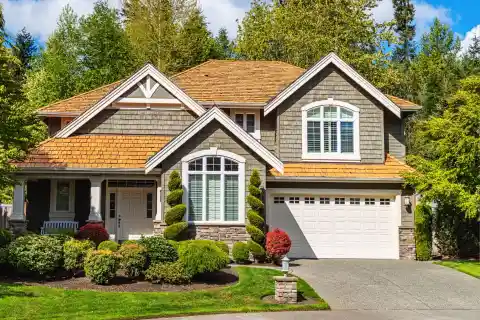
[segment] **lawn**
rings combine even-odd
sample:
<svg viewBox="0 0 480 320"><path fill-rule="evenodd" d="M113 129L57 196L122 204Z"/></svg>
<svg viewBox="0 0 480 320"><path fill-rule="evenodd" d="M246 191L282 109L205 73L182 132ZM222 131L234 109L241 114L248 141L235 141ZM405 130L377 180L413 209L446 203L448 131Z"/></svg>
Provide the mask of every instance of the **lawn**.
<svg viewBox="0 0 480 320"><path fill-rule="evenodd" d="M266 304L260 299L264 296L274 294L274 282L272 277L281 274L278 270L241 267L236 267L240 280L235 285L220 289L183 292L160 292L120 293L74 290L55 289L42 286L30 286L6 284L0 284L0 319L115 319L135 319L148 317L214 313L292 310L311 310L328 309L328 304L318 297L314 290L304 280L299 280L298 289L306 297L318 298L318 303L307 305L288 305Z"/></svg>
<svg viewBox="0 0 480 320"><path fill-rule="evenodd" d="M480 278L480 262L478 261L462 261L458 260L460 261L444 261L434 262L437 264L455 269L461 272L463 272L477 278Z"/></svg>

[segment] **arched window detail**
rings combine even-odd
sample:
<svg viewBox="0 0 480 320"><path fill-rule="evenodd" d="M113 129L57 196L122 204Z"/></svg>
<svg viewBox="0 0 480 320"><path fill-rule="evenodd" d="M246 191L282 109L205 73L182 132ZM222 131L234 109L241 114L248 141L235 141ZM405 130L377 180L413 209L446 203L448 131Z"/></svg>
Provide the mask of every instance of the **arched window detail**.
<svg viewBox="0 0 480 320"><path fill-rule="evenodd" d="M359 142L359 108L344 102L330 99L329 100L314 102L302 107L302 158L306 160L325 160L360 161Z"/></svg>
<svg viewBox="0 0 480 320"><path fill-rule="evenodd" d="M192 223L198 224L207 223L212 223L216 224L220 223L245 223L245 159L232 153L213 148L194 153L182 159L182 177L184 188L184 202L187 206L187 220Z"/></svg>

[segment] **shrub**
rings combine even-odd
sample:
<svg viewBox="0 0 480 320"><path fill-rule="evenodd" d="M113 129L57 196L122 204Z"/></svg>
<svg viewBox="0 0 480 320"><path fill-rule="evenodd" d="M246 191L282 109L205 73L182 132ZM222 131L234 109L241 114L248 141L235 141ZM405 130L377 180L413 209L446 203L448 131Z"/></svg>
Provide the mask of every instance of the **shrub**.
<svg viewBox="0 0 480 320"><path fill-rule="evenodd" d="M46 235L46 236L55 238L59 240L62 244L62 245L66 242L73 239L73 237L69 235L65 234L55 234L51 235Z"/></svg>
<svg viewBox="0 0 480 320"><path fill-rule="evenodd" d="M147 249L147 255L150 263L158 263L173 262L178 259L178 255L177 251L167 240L162 237L158 236L151 237L143 237L139 240L139 244L143 246Z"/></svg>
<svg viewBox="0 0 480 320"><path fill-rule="evenodd" d="M228 255L229 253L229 248L228 246L225 242L221 241L217 241L216 240L215 245L218 247L224 252Z"/></svg>
<svg viewBox="0 0 480 320"><path fill-rule="evenodd" d="M180 243L178 241L172 240L167 240L170 245L176 250L178 251L178 250Z"/></svg>
<svg viewBox="0 0 480 320"><path fill-rule="evenodd" d="M431 259L432 251L432 211L430 206L421 202L417 206L415 210L415 231L416 253L416 260L426 261Z"/></svg>
<svg viewBox="0 0 480 320"><path fill-rule="evenodd" d="M74 237L75 235L75 233L73 229L57 228L49 228L45 229L45 235L55 236L66 235L64 236Z"/></svg>
<svg viewBox="0 0 480 320"><path fill-rule="evenodd" d="M105 228L102 225L94 223L87 223L86 225L82 226L77 234L77 239L84 240L90 240L94 242L97 246L102 242L108 240L109 240L109 235Z"/></svg>
<svg viewBox="0 0 480 320"><path fill-rule="evenodd" d="M7 247L2 247L4 248L0 248L0 269L6 266L8 266L9 260L9 256L8 252L9 252Z"/></svg>
<svg viewBox="0 0 480 320"><path fill-rule="evenodd" d="M35 235L29 235L18 238L9 245L9 256L10 264L20 272L35 273L33 274L45 275L53 272L58 268L62 266L63 254L63 246L61 241L54 237Z"/></svg>
<svg viewBox="0 0 480 320"><path fill-rule="evenodd" d="M101 242L98 246L98 250L109 250L115 252L119 249L120 245L117 242L109 240L108 240Z"/></svg>
<svg viewBox="0 0 480 320"><path fill-rule="evenodd" d="M138 241L136 240L126 240L124 241L123 241L121 245L134 244L138 244Z"/></svg>
<svg viewBox="0 0 480 320"><path fill-rule="evenodd" d="M247 233L249 233L251 237L252 240L260 244L264 242L265 236L262 230L252 225L247 225L246 228Z"/></svg>
<svg viewBox="0 0 480 320"><path fill-rule="evenodd" d="M154 283L182 284L190 282L190 277L185 270L184 266L178 260L177 262L162 264L154 264L149 267L145 274L145 278L150 281Z"/></svg>
<svg viewBox="0 0 480 320"><path fill-rule="evenodd" d="M250 224L260 229L262 229L264 225L264 220L256 211L252 210L248 210L247 215L248 221L249 219Z"/></svg>
<svg viewBox="0 0 480 320"><path fill-rule="evenodd" d="M64 254L64 268L67 270L83 269L84 264L84 260L86 256L89 251L95 249L95 244L88 240L78 240L72 239L65 242L63 246Z"/></svg>
<svg viewBox="0 0 480 320"><path fill-rule="evenodd" d="M182 204L179 204L169 209L165 215L165 222L167 225L171 225L177 222L182 221L186 211L186 205Z"/></svg>
<svg viewBox="0 0 480 320"><path fill-rule="evenodd" d="M245 263L249 261L249 249L246 243L242 242L235 242L232 249L232 254L233 260L237 263Z"/></svg>
<svg viewBox="0 0 480 320"><path fill-rule="evenodd" d="M123 244L118 251L118 255L120 256L120 268L124 269L127 276L130 277L138 277L145 269L146 264L147 260L147 250L144 246L137 244Z"/></svg>
<svg viewBox="0 0 480 320"><path fill-rule="evenodd" d="M100 284L107 284L115 277L118 266L118 258L115 253L109 250L93 250L89 251L85 259L84 267L86 276L90 278L93 283Z"/></svg>
<svg viewBox="0 0 480 320"><path fill-rule="evenodd" d="M13 234L7 229L0 229L0 248L3 248L9 245L13 240Z"/></svg>
<svg viewBox="0 0 480 320"><path fill-rule="evenodd" d="M248 249L249 251L257 262L264 262L266 258L266 252L264 248L262 246L255 242L251 240L250 239L247 243Z"/></svg>
<svg viewBox="0 0 480 320"><path fill-rule="evenodd" d="M229 263L229 259L228 255L215 245L215 242L210 240L190 240L186 241L182 241L178 250L179 260L183 265L187 274L191 277L201 273L217 271L225 267Z"/></svg>
<svg viewBox="0 0 480 320"><path fill-rule="evenodd" d="M246 199L251 208L256 211L259 212L264 208L264 206L263 202L259 199L250 194L248 195L247 195Z"/></svg>
<svg viewBox="0 0 480 320"><path fill-rule="evenodd" d="M181 222L180 222L167 226L164 231L164 237L169 240L177 240L181 239L185 235L186 231L188 228L188 223L185 221Z"/></svg>
<svg viewBox="0 0 480 320"><path fill-rule="evenodd" d="M287 233L280 229L276 228L271 231L267 233L266 248L268 254L275 260L277 260L282 257L288 253L291 247L291 241Z"/></svg>

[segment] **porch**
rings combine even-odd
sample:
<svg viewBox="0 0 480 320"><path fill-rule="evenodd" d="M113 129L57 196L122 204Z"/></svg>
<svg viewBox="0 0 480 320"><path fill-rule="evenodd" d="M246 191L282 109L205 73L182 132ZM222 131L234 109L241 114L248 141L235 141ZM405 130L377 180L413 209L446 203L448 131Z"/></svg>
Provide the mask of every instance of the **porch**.
<svg viewBox="0 0 480 320"><path fill-rule="evenodd" d="M161 221L161 182L159 178L154 180L139 176L139 177L73 176L50 175L50 177L26 177L19 181L14 190L14 200L12 214L10 221L15 224L26 225L27 229L34 232L39 232L45 221L77 221L80 227L89 222L104 224L112 240L120 241L132 239L138 239L143 235L148 236L154 234L154 221Z"/></svg>

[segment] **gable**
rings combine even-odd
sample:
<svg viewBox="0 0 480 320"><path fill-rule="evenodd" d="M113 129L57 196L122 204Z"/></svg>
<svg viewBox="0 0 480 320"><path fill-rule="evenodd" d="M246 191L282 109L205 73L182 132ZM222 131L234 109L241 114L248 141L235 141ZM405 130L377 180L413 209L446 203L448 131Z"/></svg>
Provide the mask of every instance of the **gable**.
<svg viewBox="0 0 480 320"><path fill-rule="evenodd" d="M147 76L141 80L134 86L120 97L116 102L125 102L134 101L130 99L145 99L144 101L149 101L146 99L165 99L175 100L179 102L174 95L169 92L165 87L161 85L154 79L150 76ZM153 100L150 102L155 103L155 100Z"/></svg>

